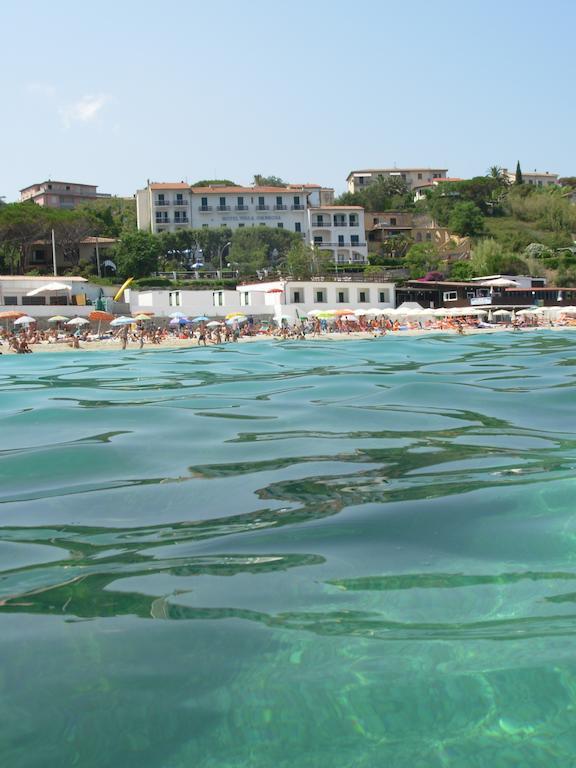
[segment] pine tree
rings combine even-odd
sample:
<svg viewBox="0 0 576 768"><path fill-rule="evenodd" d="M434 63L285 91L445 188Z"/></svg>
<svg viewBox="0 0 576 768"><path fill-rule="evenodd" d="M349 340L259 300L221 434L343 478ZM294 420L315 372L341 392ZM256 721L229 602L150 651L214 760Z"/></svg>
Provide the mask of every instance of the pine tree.
<svg viewBox="0 0 576 768"><path fill-rule="evenodd" d="M515 183L518 184L523 184L523 178L521 169L519 160L517 163L515 177Z"/></svg>

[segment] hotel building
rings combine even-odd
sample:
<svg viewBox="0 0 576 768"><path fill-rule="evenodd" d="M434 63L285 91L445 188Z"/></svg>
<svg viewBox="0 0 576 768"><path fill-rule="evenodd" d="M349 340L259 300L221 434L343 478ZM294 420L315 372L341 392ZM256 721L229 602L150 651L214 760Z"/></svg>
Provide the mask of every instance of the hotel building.
<svg viewBox="0 0 576 768"><path fill-rule="evenodd" d="M275 227L300 234L307 243L331 252L336 263L367 263L367 252L363 208L356 206L333 206L334 190L314 185L290 185L282 187L256 187L227 186L191 187L183 182L177 183L148 183L147 187L136 192L138 228L156 233L191 228L212 228Z"/></svg>

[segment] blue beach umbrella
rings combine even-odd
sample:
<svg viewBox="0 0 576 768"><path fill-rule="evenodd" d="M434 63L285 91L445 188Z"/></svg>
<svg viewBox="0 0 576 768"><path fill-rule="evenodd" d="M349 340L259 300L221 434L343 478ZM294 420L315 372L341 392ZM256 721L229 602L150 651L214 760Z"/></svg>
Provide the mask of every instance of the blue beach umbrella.
<svg viewBox="0 0 576 768"><path fill-rule="evenodd" d="M208 317L203 315L204 316L200 316L193 318L191 322L194 323L199 323L208 321L209 319Z"/></svg>

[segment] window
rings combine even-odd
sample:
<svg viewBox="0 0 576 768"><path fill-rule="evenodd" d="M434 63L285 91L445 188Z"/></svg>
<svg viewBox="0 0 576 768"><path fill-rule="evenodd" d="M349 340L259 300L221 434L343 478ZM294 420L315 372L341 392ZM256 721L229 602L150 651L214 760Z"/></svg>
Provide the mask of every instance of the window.
<svg viewBox="0 0 576 768"><path fill-rule="evenodd" d="M31 263L37 264L46 263L46 251L39 249L34 249L31 255Z"/></svg>
<svg viewBox="0 0 576 768"><path fill-rule="evenodd" d="M432 240L432 236L430 232L427 232L426 235L426 241L430 241Z"/></svg>
<svg viewBox="0 0 576 768"><path fill-rule="evenodd" d="M368 301L368 291L364 290L360 290L358 294L358 303L367 303Z"/></svg>
<svg viewBox="0 0 576 768"><path fill-rule="evenodd" d="M354 226L358 226L358 222L357 215L355 214L350 214L349 217L349 224L351 227ZM374 223L378 223L377 219Z"/></svg>
<svg viewBox="0 0 576 768"><path fill-rule="evenodd" d="M299 289L297 290L293 290L292 292L291 303L302 303L303 301L303 292Z"/></svg>
<svg viewBox="0 0 576 768"><path fill-rule="evenodd" d="M238 226L238 228L242 228L246 226L245 225L244 223L239 223Z"/></svg>
<svg viewBox="0 0 576 768"><path fill-rule="evenodd" d="M52 184L48 184L47 186L49 187L47 188L51 190L52 188Z"/></svg>
<svg viewBox="0 0 576 768"><path fill-rule="evenodd" d="M321 236L314 236L314 245L321 245L323 242L323 237Z"/></svg>
<svg viewBox="0 0 576 768"><path fill-rule="evenodd" d="M261 227L265 227L267 226L265 222L260 222L259 225Z"/></svg>
<svg viewBox="0 0 576 768"><path fill-rule="evenodd" d="M184 202L182 193L177 193L176 196L176 204L178 205L182 205Z"/></svg>
<svg viewBox="0 0 576 768"><path fill-rule="evenodd" d="M282 223L278 223L277 226L277 228L282 229L284 228L284 224Z"/></svg>
<svg viewBox="0 0 576 768"><path fill-rule="evenodd" d="M300 196L294 196L293 200L294 202L294 207L298 210L301 206L300 200Z"/></svg>
<svg viewBox="0 0 576 768"><path fill-rule="evenodd" d="M378 217L374 217L373 220L373 224L376 225L379 223L379 219Z"/></svg>
<svg viewBox="0 0 576 768"><path fill-rule="evenodd" d="M210 226L206 223L203 223L202 226L202 228L207 228Z"/></svg>
<svg viewBox="0 0 576 768"><path fill-rule="evenodd" d="M242 291L244 292L240 292L240 305L243 306L250 306L250 293L247 291Z"/></svg>
<svg viewBox="0 0 576 768"><path fill-rule="evenodd" d="M219 203L220 207L224 207L226 204L226 198L224 197L220 197L219 199Z"/></svg>
<svg viewBox="0 0 576 768"><path fill-rule="evenodd" d="M418 173L418 180L422 180L423 176L422 178L422 173Z"/></svg>
<svg viewBox="0 0 576 768"><path fill-rule="evenodd" d="M390 226L396 226L397 224L397 218L393 217L391 217L390 220Z"/></svg>
<svg viewBox="0 0 576 768"><path fill-rule="evenodd" d="M46 296L31 296L33 297L26 296L22 296L22 305L46 305Z"/></svg>
<svg viewBox="0 0 576 768"><path fill-rule="evenodd" d="M224 304L224 295L223 291L214 291L213 294L213 302L214 306L223 306Z"/></svg>
<svg viewBox="0 0 576 768"><path fill-rule="evenodd" d="M315 303L324 303L326 302L326 298L325 291L323 290L316 290L315 293Z"/></svg>
<svg viewBox="0 0 576 768"><path fill-rule="evenodd" d="M208 198L206 197L201 197L201 208L206 209L204 208L208 208Z"/></svg>
<svg viewBox="0 0 576 768"><path fill-rule="evenodd" d="M344 246L344 236L342 235L338 235L338 245L340 246Z"/></svg>
<svg viewBox="0 0 576 768"><path fill-rule="evenodd" d="M4 299L4 304L7 306L17 305L17 297L15 296L5 296Z"/></svg>
<svg viewBox="0 0 576 768"><path fill-rule="evenodd" d="M70 190L70 185L66 185L65 188L66 190Z"/></svg>
<svg viewBox="0 0 576 768"><path fill-rule="evenodd" d="M387 291L379 291L379 300L378 298L379 303L387 303L389 302L388 295Z"/></svg>
<svg viewBox="0 0 576 768"><path fill-rule="evenodd" d="M258 197L258 208L262 210L265 208L265 199L263 196L259 196L261 197Z"/></svg>
<svg viewBox="0 0 576 768"><path fill-rule="evenodd" d="M300 222L296 222L295 225L295 232L300 233L301 233L301 224Z"/></svg>
<svg viewBox="0 0 576 768"><path fill-rule="evenodd" d="M242 209L244 206L244 198L243 196L239 196L237 199L237 206Z"/></svg>
<svg viewBox="0 0 576 768"><path fill-rule="evenodd" d="M457 292L455 291L445 291L447 292L443 292L443 301L456 301L458 297Z"/></svg>
<svg viewBox="0 0 576 768"><path fill-rule="evenodd" d="M337 293L337 303L347 303L348 301L348 297L347 293L349 293L345 290L339 290Z"/></svg>
<svg viewBox="0 0 576 768"><path fill-rule="evenodd" d="M318 214L317 217L317 226L323 226L324 221L323 220L323 216L322 214Z"/></svg>
<svg viewBox="0 0 576 768"><path fill-rule="evenodd" d="M355 245L358 246L359 244L359 236L357 235L351 235L351 245Z"/></svg>
<svg viewBox="0 0 576 768"><path fill-rule="evenodd" d="M158 202L159 204L163 204L165 201L165 196L163 193L159 193L158 196Z"/></svg>
<svg viewBox="0 0 576 768"><path fill-rule="evenodd" d="M181 306L181 291L171 291L168 296L169 300L169 306L173 307L177 307Z"/></svg>
<svg viewBox="0 0 576 768"><path fill-rule="evenodd" d="M283 203L283 199L281 196L277 196L276 199L276 204L278 207L282 207Z"/></svg>

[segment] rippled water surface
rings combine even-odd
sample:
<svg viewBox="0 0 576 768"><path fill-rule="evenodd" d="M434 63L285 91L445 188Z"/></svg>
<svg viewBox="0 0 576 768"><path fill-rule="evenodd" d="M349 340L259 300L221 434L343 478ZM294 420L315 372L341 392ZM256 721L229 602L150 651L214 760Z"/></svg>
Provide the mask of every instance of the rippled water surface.
<svg viewBox="0 0 576 768"><path fill-rule="evenodd" d="M576 335L544 332L536 334L304 343L258 343L222 348L116 353L49 354L0 358L0 752L9 768L178 768L199 767L392 768L568 766L576 765Z"/></svg>

